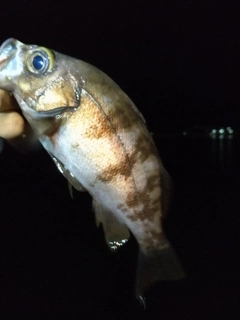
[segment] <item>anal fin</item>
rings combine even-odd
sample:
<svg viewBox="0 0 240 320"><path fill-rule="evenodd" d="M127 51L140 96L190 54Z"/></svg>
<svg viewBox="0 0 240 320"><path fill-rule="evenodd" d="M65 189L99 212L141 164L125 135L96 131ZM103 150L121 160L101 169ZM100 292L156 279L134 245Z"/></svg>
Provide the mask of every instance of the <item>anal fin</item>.
<svg viewBox="0 0 240 320"><path fill-rule="evenodd" d="M97 202L98 201L93 200L93 209L95 212L95 216L97 228L102 222L104 232L105 234L105 240L107 244L111 251L117 251L121 246L127 242L130 236L130 233L127 227L122 223L109 211L103 206Z"/></svg>

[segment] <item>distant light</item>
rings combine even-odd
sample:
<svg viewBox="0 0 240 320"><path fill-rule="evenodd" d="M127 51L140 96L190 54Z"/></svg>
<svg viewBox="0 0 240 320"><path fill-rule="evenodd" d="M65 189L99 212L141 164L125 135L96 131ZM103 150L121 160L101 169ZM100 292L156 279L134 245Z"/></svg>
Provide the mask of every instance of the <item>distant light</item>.
<svg viewBox="0 0 240 320"><path fill-rule="evenodd" d="M234 131L233 130L231 127L227 127L226 130L227 130L229 134L233 134Z"/></svg>
<svg viewBox="0 0 240 320"><path fill-rule="evenodd" d="M212 129L209 133L210 137L214 139L217 137L217 129Z"/></svg>
<svg viewBox="0 0 240 320"><path fill-rule="evenodd" d="M187 135L187 132L185 131L184 130L183 135Z"/></svg>
<svg viewBox="0 0 240 320"><path fill-rule="evenodd" d="M224 134L225 133L225 129L224 128L220 128L218 132L220 133L218 134Z"/></svg>

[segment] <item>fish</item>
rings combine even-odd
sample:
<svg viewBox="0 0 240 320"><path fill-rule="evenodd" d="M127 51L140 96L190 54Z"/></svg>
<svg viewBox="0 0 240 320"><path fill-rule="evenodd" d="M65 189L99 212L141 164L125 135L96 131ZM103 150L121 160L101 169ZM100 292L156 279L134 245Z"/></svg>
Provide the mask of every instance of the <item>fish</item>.
<svg viewBox="0 0 240 320"><path fill-rule="evenodd" d="M127 242L132 234L138 243L139 250L135 286L135 296L142 299L153 284L160 281L169 281L183 278L185 273L176 253L163 231L163 220L167 213L171 200L171 178L163 165L151 134L148 130L145 119L132 101L111 78L97 68L86 62L38 45L27 45L11 37L0 46L0 88L10 92L15 98L24 116L42 145L51 157L59 170L68 181L70 186L80 191L87 191L92 197L97 227L102 224L106 242L111 251L115 252Z"/></svg>

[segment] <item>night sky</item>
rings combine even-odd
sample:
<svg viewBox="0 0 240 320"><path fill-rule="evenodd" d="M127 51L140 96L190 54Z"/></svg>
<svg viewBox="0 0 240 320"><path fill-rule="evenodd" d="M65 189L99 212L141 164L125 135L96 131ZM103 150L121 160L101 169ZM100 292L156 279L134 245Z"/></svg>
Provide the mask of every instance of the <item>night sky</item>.
<svg viewBox="0 0 240 320"><path fill-rule="evenodd" d="M43 45L93 64L113 78L131 98L144 115L151 130L156 131L167 128L187 128L197 125L216 126L233 125L237 127L239 123L238 109L240 104L239 87L240 26L239 21L240 9L237 1L120 1L70 1L58 3L52 0L46 1L17 1L9 0L1 2L0 23L0 43L10 37L14 37L23 42ZM160 110L160 114L156 116L156 110Z"/></svg>

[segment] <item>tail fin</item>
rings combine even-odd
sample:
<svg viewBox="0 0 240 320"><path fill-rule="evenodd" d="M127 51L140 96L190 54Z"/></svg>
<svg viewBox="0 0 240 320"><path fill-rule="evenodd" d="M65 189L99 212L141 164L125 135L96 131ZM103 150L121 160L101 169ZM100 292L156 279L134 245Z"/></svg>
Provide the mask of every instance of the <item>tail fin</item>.
<svg viewBox="0 0 240 320"><path fill-rule="evenodd" d="M149 287L156 282L161 281L167 281L178 280L186 276L174 250L170 244L167 246L160 250L155 250L148 252L139 252L138 265L136 284L135 291L137 297L142 297L146 292Z"/></svg>

